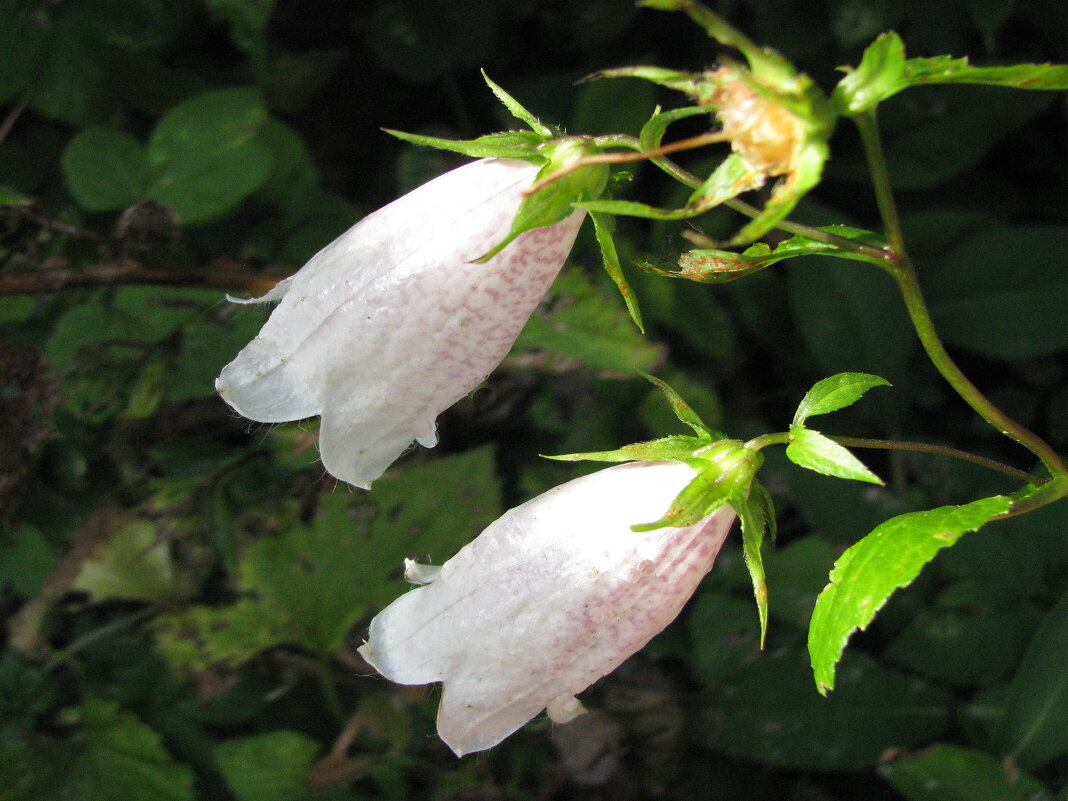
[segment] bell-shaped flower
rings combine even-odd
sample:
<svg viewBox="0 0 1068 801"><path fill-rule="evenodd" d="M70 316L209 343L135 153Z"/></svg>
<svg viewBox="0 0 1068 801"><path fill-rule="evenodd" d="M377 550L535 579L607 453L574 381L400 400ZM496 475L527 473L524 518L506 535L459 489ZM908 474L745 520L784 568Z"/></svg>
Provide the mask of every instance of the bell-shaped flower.
<svg viewBox="0 0 1068 801"><path fill-rule="evenodd" d="M585 212L577 211L548 226L524 231L487 261L475 262L509 238L526 189L534 182L540 166L524 160L495 158L475 161L434 179L364 219L318 253L303 268L256 301L280 301L257 337L223 370L215 385L224 399L243 416L266 424L321 416L319 444L324 467L337 478L366 489L415 439L428 448L436 443L436 416L479 385L506 355L529 316L561 268L573 244Z"/></svg>
<svg viewBox="0 0 1068 801"><path fill-rule="evenodd" d="M554 721L565 722L583 710L575 695L620 665L675 618L713 564L736 514L726 504L695 524L636 532L631 526L659 519L696 473L682 462L654 461L617 465L561 485L506 513L437 570L408 563L408 579L428 585L409 591L375 617L361 655L385 677L400 684L444 683L437 722L439 736L459 755L491 748L546 708Z"/></svg>

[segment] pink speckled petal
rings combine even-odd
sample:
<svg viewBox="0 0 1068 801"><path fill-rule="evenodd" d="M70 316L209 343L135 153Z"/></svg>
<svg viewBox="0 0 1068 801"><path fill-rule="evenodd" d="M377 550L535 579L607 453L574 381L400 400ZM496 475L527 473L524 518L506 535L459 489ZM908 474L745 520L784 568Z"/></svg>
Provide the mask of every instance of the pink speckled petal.
<svg viewBox="0 0 1068 801"><path fill-rule="evenodd" d="M694 526L636 533L629 526L660 517L694 474L690 467L673 461L617 465L564 484L506 513L443 565L434 582L403 595L374 619L361 655L387 678L402 684L445 682L438 722L439 735L458 755L484 749L499 742L551 704L554 714L568 715L570 699L631 656L674 619L711 566L735 517L727 506Z"/></svg>
<svg viewBox="0 0 1068 801"><path fill-rule="evenodd" d="M557 225L526 232L484 265L471 262L505 237L522 199L521 192L533 182L538 167L521 160L483 159L440 176L361 221L315 256L304 268L259 300L281 300L260 333L221 373L215 385L224 399L245 417L262 422L283 422L321 414L320 447L325 467L338 478L365 489L415 440L428 447L436 443L435 417L481 383L507 353L528 318L564 263L584 217L579 210Z"/></svg>

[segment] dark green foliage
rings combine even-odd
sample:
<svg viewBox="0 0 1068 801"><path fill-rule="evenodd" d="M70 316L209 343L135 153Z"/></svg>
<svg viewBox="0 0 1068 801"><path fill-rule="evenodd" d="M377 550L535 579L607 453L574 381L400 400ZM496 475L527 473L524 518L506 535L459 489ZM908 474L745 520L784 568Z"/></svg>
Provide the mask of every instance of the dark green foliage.
<svg viewBox="0 0 1068 801"><path fill-rule="evenodd" d="M640 133L654 108L686 105L667 90L632 78L575 84L593 71L638 63L702 71L725 53L681 15L636 8L630 0L497 2L493 0L0 0L0 602L7 622L0 661L0 801L494 801L505 798L795 801L1061 799L1068 784L1065 502L965 533L999 511L1020 483L954 459L852 448L860 469L815 433L948 444L1040 474L1029 455L981 424L924 360L892 280L871 261L826 258L823 244L782 232L723 268L723 251L701 247L690 269L713 286L637 273L637 264L669 269L693 248L677 223L603 217L618 257L608 277L589 221L569 263L498 372L439 420L441 445L405 454L368 494L325 477L315 451L316 420L278 426L240 421L214 393L214 376L258 332L267 312L224 302L261 294L362 216L464 159L389 136L380 127L431 137L468 140L520 126L485 88L480 67L541 120L575 134ZM440 564L504 510L593 467L537 454L592 452L690 432L638 370L667 380L707 426L741 439L787 429L800 399L823 377L842 372L797 414L794 458L886 486L821 476L768 449L761 478L779 513L778 542L748 538L749 557L761 557L768 595L766 651L738 529L683 615L645 650L586 694L594 723L579 750L540 720L485 755L458 761L433 737L437 690L395 687L373 677L356 652L372 615L405 590L403 559ZM1064 72L1008 66L1064 61L1065 8L1041 1L890 3L867 0L710 2L753 41L775 47L831 94L845 64L861 65L832 98L851 114L884 99L878 115L907 238L935 319L953 356L1000 406L1063 453L1068 447L1068 289L1063 94L1006 88L1059 82ZM816 691L805 637L817 598L846 549L885 521L938 507L928 531L909 527L901 575L868 575L872 620L842 611L835 634L812 654L827 685L846 638L855 628L828 699ZM840 121L822 181L792 214L796 220L878 245L880 223L855 129ZM611 190L618 199L677 209L689 196L651 165L637 162ZM744 221L720 207L690 221L707 240L725 241ZM652 131L667 142L702 131L701 111ZM722 146L678 159L697 174L729 152ZM761 270L720 286L718 270ZM526 148L529 136L492 139Z"/></svg>

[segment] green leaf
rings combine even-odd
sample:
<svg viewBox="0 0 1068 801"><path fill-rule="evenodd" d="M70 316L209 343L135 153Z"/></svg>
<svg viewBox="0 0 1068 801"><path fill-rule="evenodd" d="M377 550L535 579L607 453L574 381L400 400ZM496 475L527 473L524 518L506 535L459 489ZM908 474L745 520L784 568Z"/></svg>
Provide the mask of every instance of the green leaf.
<svg viewBox="0 0 1068 801"><path fill-rule="evenodd" d="M26 597L35 595L41 587L56 562L56 554L52 546L38 529L28 524L22 524L16 528L6 531L0 531L0 592L9 586L17 593Z"/></svg>
<svg viewBox="0 0 1068 801"><path fill-rule="evenodd" d="M1031 225L1014 227L989 227L975 233L947 255L944 260L925 271L925 291L939 332L947 343L1000 359L1029 359L1052 354L1068 346L1068 326L1063 325L1064 309L1068 307L1068 272L1064 271L1063 255L1068 249L1068 226Z"/></svg>
<svg viewBox="0 0 1068 801"><path fill-rule="evenodd" d="M141 601L164 604L188 596L193 590L188 579L176 569L171 553L170 544L153 523L147 520L134 519L122 524L108 540L102 551L83 562L80 570L72 585L73 589L87 592L94 603L115 599Z"/></svg>
<svg viewBox="0 0 1068 801"><path fill-rule="evenodd" d="M1032 777L1006 765L989 754L955 745L938 743L916 754L899 757L880 766L877 772L909 801L1049 801L1053 801L1052 795Z"/></svg>
<svg viewBox="0 0 1068 801"><path fill-rule="evenodd" d="M642 373L643 377L655 385L664 394L677 418L691 428L699 438L711 443L714 434L684 399L667 383L651 375Z"/></svg>
<svg viewBox="0 0 1068 801"><path fill-rule="evenodd" d="M612 235L615 227L613 217L594 212L590 214L595 230L595 235L602 253L603 265L607 273L616 285L625 303L631 317L640 332L644 333L644 328L637 300L623 273L620 261Z"/></svg>
<svg viewBox="0 0 1068 801"><path fill-rule="evenodd" d="M824 694L835 686L835 667L852 632L866 627L895 590L912 582L923 568L941 549L953 545L964 533L978 529L991 519L1010 510L1011 500L996 495L961 506L951 506L900 515L885 522L850 548L839 558L830 574L830 581L817 600L809 628L809 651L817 687Z"/></svg>
<svg viewBox="0 0 1068 801"><path fill-rule="evenodd" d="M414 465L377 481L374 493L355 506L351 497L339 492L324 498L314 524L257 540L239 556L237 587L243 598L233 605L220 607L195 606L181 613L162 616L155 623L158 648L174 667L198 671L216 663L234 668L264 649L284 644L298 644L317 654L328 654L339 646L354 623L374 607L382 607L408 587L402 576L404 558L412 556L445 559L498 516L501 489L494 474L492 449L483 448ZM443 499L442 487L452 490Z"/></svg>
<svg viewBox="0 0 1068 801"><path fill-rule="evenodd" d="M994 599L982 592L979 609L926 609L919 612L884 653L893 663L945 685L964 688L992 686L1006 678L1019 662L1020 656L1041 621L1041 613L1033 603L1019 603L999 609L982 608ZM939 599L940 604L947 602L944 594Z"/></svg>
<svg viewBox="0 0 1068 801"><path fill-rule="evenodd" d="M652 531L664 527L682 527L696 524L727 503L728 488L723 486L722 475L714 469L707 469L698 472L690 482L676 497L663 517L655 521L631 526L632 530L638 532Z"/></svg>
<svg viewBox="0 0 1068 801"><path fill-rule="evenodd" d="M868 110L901 89L905 71L905 50L903 42L897 34L891 31L880 35L863 53L860 64L855 68L846 68L847 74L832 91L832 100L842 113L854 115Z"/></svg>
<svg viewBox="0 0 1068 801"><path fill-rule="evenodd" d="M780 243L773 249L764 242L754 244L741 253L715 249L701 249L689 251L680 256L677 270L665 270L649 264L642 265L643 269L668 277L682 278L703 283L724 283L747 275L786 259L812 255L823 255L881 265L886 264L882 259L841 248L838 244L824 242L800 235L796 235ZM885 247L885 241L879 236L871 232L842 225L832 225L816 229L833 235L879 248Z"/></svg>
<svg viewBox="0 0 1068 801"><path fill-rule="evenodd" d="M895 32L881 34L866 50L857 69L847 68L848 73L835 88L832 98L842 112L853 115L869 110L884 100L909 87L932 84L975 84L1037 90L1068 90L1068 65L1040 64L1020 64L992 67L972 67L967 58L955 58L945 55L928 58L906 59L904 44Z"/></svg>
<svg viewBox="0 0 1068 801"><path fill-rule="evenodd" d="M632 378L633 372L653 369L661 363L664 353L662 347L642 337L629 320L611 290L593 284L582 270L574 268L563 271L554 283L545 300L530 318L517 339L508 358L508 364L542 369L552 372L563 372L585 367L606 378Z"/></svg>
<svg viewBox="0 0 1068 801"><path fill-rule="evenodd" d="M800 402L792 422L793 426L802 426L809 417L835 411L850 405L858 400L870 389L877 386L891 386L890 382L878 376L864 373L840 373L821 380L814 385Z"/></svg>
<svg viewBox="0 0 1068 801"><path fill-rule="evenodd" d="M385 132L399 139L413 144L460 153L471 157L508 158L526 159L540 164L544 159L538 155L538 146L543 141L536 133L521 131L509 131L486 135L472 140L451 140L437 137L415 134L384 128Z"/></svg>
<svg viewBox="0 0 1068 801"><path fill-rule="evenodd" d="M884 482L864 466L849 450L816 431L793 425L790 429L790 441L786 449L786 454L795 464L825 475L868 482L883 485Z"/></svg>
<svg viewBox="0 0 1068 801"><path fill-rule="evenodd" d="M549 139L556 135L553 129L543 123L502 88L490 79L486 72L482 70L483 79L497 98L515 118L527 124L538 137L543 140Z"/></svg>
<svg viewBox="0 0 1068 801"><path fill-rule="evenodd" d="M914 677L885 668L864 653L851 653L844 662L841 685L831 698L822 698L812 690L809 669L802 649L782 649L765 655L743 669L731 673L727 681L711 688L696 704L695 736L707 746L740 759L791 769L825 771L857 770L877 763L889 750L919 746L937 736L947 725L949 696Z"/></svg>
<svg viewBox="0 0 1068 801"><path fill-rule="evenodd" d="M215 759L226 782L238 801L305 801L308 797L308 789L305 780L321 746L307 735L295 731L278 730L255 735L225 740L215 748Z"/></svg>
<svg viewBox="0 0 1068 801"><path fill-rule="evenodd" d="M226 212L261 186L270 176L273 165L271 148L255 138L268 119L267 107L258 90L246 87L205 92L189 99L168 111L156 126L149 143L148 156L152 174L147 194L152 199L169 206L181 220L188 223L201 221Z"/></svg>
<svg viewBox="0 0 1068 801"><path fill-rule="evenodd" d="M558 461L581 461L585 460L609 462L642 461L676 460L688 463L694 460L694 452L708 444L706 440L687 436L676 435L645 442L627 445L615 450L595 452L588 452L559 455L543 456L546 458Z"/></svg>
<svg viewBox="0 0 1068 801"><path fill-rule="evenodd" d="M954 58L943 55L930 58L916 58L907 60L905 68L905 80L909 86L928 84L960 83L985 85L1034 90L1068 90L1068 65L1056 64L1039 64L1029 63L990 67L974 67L969 64L968 58Z"/></svg>
<svg viewBox="0 0 1068 801"><path fill-rule="evenodd" d="M729 501L736 512L741 523L744 559L751 578L760 628L760 646L763 650L766 637L768 621L768 592L761 548L769 514L773 517L773 510L769 493L758 483L754 482L746 488L744 493L735 493Z"/></svg>
<svg viewBox="0 0 1068 801"><path fill-rule="evenodd" d="M148 173L147 159L144 145L137 139L122 131L103 127L94 127L83 130L69 142L62 155L61 166L68 187L81 206L91 211L117 210L132 205L142 198Z"/></svg>
<svg viewBox="0 0 1068 801"><path fill-rule="evenodd" d="M1026 768L1038 768L1068 751L1068 728L1064 725L1068 717L1068 670L1065 663L1065 655L1068 651L1068 593L1065 593L1054 607L1049 611L1027 649L1017 674L1011 684L1006 712L996 732L997 742L1016 762Z"/></svg>
<svg viewBox="0 0 1068 801"><path fill-rule="evenodd" d="M0 764L4 771L6 782L1 792L6 800L29 801L46 798L70 801L194 801L194 775L191 769L175 761L162 746L159 734L113 702L87 698L77 710L82 724L71 737L60 746L42 740L23 750L22 760L15 751L14 771L7 771L8 765Z"/></svg>
<svg viewBox="0 0 1068 801"><path fill-rule="evenodd" d="M587 200L574 204L579 207L589 211L664 220L679 220L697 216L754 187L756 176L740 155L732 153L724 160L701 186L694 191L684 207L676 209L663 209L632 201L606 200Z"/></svg>

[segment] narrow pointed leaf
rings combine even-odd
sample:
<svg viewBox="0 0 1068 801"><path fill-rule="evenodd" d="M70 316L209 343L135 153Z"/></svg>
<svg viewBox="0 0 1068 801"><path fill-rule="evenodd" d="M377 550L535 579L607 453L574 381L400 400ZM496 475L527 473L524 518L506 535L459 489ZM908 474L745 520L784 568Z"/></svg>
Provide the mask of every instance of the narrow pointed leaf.
<svg viewBox="0 0 1068 801"><path fill-rule="evenodd" d="M649 523L633 525L631 529L636 532L644 532L666 527L683 527L695 524L709 515L727 502L719 476L713 471L699 472L674 500L662 518Z"/></svg>
<svg viewBox="0 0 1068 801"><path fill-rule="evenodd" d="M543 140L532 132L520 131L509 131L486 135L472 140L452 140L436 137L413 134L384 127L383 131L397 138L417 145L455 152L478 158L518 158L540 163L545 160L538 154L537 147Z"/></svg>
<svg viewBox="0 0 1068 801"><path fill-rule="evenodd" d="M501 87L491 80L483 69L482 76L491 90L513 116L526 124L542 139L552 138L555 134L551 128L543 123L516 100Z"/></svg>
<svg viewBox="0 0 1068 801"><path fill-rule="evenodd" d="M706 445L706 440L688 436L676 435L640 443L631 444L615 450L557 455L543 455L543 458L559 461L582 461L587 460L609 462L675 460L699 465L701 461L692 459L694 451Z"/></svg>
<svg viewBox="0 0 1068 801"><path fill-rule="evenodd" d="M746 565L751 577L760 625L760 646L763 650L766 636L768 619L768 593L761 549L764 534L767 527L764 499L757 493L752 491L760 486L754 482L749 489L748 497L734 497L729 501L737 514L741 524L743 544L743 553Z"/></svg>
<svg viewBox="0 0 1068 801"><path fill-rule="evenodd" d="M798 407L792 425L801 426L809 417L835 411L850 405L858 400L870 389L877 386L891 386L890 382L878 376L864 373L840 373L817 382L804 397Z"/></svg>
<svg viewBox="0 0 1068 801"><path fill-rule="evenodd" d="M747 275L786 259L812 255L822 255L877 264L883 267L885 260L846 249L833 242L825 242L798 235L778 244L774 249L762 242L754 244L741 253L716 249L696 249L680 255L678 270L662 269L648 263L641 265L642 269L661 275L706 283L724 283ZM816 229L833 235L879 248L885 247L885 240L872 232L841 225L833 225Z"/></svg>
<svg viewBox="0 0 1068 801"><path fill-rule="evenodd" d="M818 597L810 622L808 646L817 689L824 694L835 686L835 667L852 632L866 627L895 590L911 583L923 568L941 549L953 545L964 533L978 529L993 518L1011 509L1011 500L999 495L960 506L949 506L901 515L884 522L863 539L851 547L839 558L829 576L830 582Z"/></svg>
<svg viewBox="0 0 1068 801"><path fill-rule="evenodd" d="M636 66L601 70L588 76L585 80L594 80L604 78L636 78L646 80L656 84L692 95L696 93L701 83L700 77L691 73L682 72L654 66Z"/></svg>
<svg viewBox="0 0 1068 801"><path fill-rule="evenodd" d="M857 68L851 69L835 88L831 98L843 113L854 115L867 111L906 88L931 84L974 84L1036 90L1068 90L1068 64L1021 64L986 67L973 67L966 58L953 58L947 55L924 58L906 59L904 44L896 33L890 32L880 36L867 48Z"/></svg>
<svg viewBox="0 0 1068 801"><path fill-rule="evenodd" d="M640 331L644 334L644 328L640 311L637 300L623 273L620 261L612 235L614 227L614 219L610 216L592 212L591 217L594 224L596 238L601 250L604 268L618 288L633 321Z"/></svg>
<svg viewBox="0 0 1068 801"><path fill-rule="evenodd" d="M883 485L884 482L868 469L849 450L816 431L793 425L790 430L791 440L786 449L786 455L795 464L825 475Z"/></svg>
<svg viewBox="0 0 1068 801"><path fill-rule="evenodd" d="M713 432L708 428L697 414L677 392L664 381L648 374L641 373L641 375L659 388L665 395L678 419L693 429L698 436L706 442L710 442L713 438Z"/></svg>

